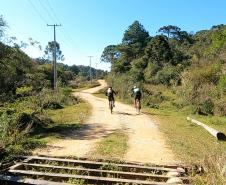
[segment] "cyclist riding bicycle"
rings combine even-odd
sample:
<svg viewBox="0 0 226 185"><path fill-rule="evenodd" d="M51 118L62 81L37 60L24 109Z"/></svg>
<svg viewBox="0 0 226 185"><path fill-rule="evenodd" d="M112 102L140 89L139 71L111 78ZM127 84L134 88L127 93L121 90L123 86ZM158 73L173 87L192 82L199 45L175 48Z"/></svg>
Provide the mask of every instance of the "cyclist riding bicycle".
<svg viewBox="0 0 226 185"><path fill-rule="evenodd" d="M132 94L134 97L134 106L136 109L136 105L137 99L139 102L141 107L140 99L141 101L142 94L140 89L136 86L135 85L132 89Z"/></svg>
<svg viewBox="0 0 226 185"><path fill-rule="evenodd" d="M113 105L115 108L115 102L114 95L116 95L116 92L111 88L113 87L109 87L106 92L106 96L108 96L109 104L109 108L110 106L110 101L113 101Z"/></svg>

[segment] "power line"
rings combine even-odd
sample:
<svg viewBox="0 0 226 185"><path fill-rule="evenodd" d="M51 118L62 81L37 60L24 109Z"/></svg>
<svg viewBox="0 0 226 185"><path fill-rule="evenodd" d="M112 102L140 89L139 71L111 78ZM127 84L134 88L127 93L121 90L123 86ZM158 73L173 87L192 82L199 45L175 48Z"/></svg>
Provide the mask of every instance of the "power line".
<svg viewBox="0 0 226 185"><path fill-rule="evenodd" d="M65 41L67 41L67 44L70 44L67 46L71 47L70 46L74 47L74 45L76 45L73 39L70 35L65 27L63 25L62 29L63 27L63 30L60 29L60 32L62 36L63 36ZM58 21L59 22L61 22L54 10L54 9L51 4L49 0L46 0L47 4L46 4L49 8L51 12L54 17L54 19ZM52 17L53 18L49 12L46 8L45 6L45 10L47 11L48 15ZM44 6L43 4L42 6Z"/></svg>
<svg viewBox="0 0 226 185"><path fill-rule="evenodd" d="M61 22L50 3L49 0L45 0L47 1L47 4L43 3L43 1L39 0L39 4L40 4L42 9L46 12L47 16L53 21L55 22L57 20L59 22ZM76 45L73 39L68 32L64 26L63 27L62 26L63 30L62 29L58 30L60 31L60 35L63 36L65 42L64 42L69 48L73 47L77 46ZM48 21L43 16L40 12L39 10L31 0L28 0L31 5L38 15L43 21L43 23L44 21L46 25Z"/></svg>
<svg viewBox="0 0 226 185"><path fill-rule="evenodd" d="M32 2L32 0L28 0L28 1L31 5L40 18L42 19L45 24L47 24L48 21L45 19L36 7Z"/></svg>
<svg viewBox="0 0 226 185"><path fill-rule="evenodd" d="M55 19L59 22L61 22L54 10L49 1L50 0L46 0L47 4L53 15ZM72 41L74 40L72 38L64 26L63 27L65 31L66 32L61 32L65 35L64 36L68 37L69 40Z"/></svg>
<svg viewBox="0 0 226 185"><path fill-rule="evenodd" d="M40 5L41 5L50 18L53 22L57 21L52 17L51 13L49 13L49 11L46 7L42 2L43 1L39 0Z"/></svg>
<svg viewBox="0 0 226 185"><path fill-rule="evenodd" d="M46 0L48 6L52 12L53 15L58 22L61 22L55 13L55 12L50 3L49 0Z"/></svg>

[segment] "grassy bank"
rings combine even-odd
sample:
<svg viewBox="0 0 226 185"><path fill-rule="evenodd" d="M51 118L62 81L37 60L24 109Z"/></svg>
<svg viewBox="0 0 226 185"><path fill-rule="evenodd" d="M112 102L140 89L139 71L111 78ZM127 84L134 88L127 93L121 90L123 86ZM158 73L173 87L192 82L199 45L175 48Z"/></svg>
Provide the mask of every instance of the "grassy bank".
<svg viewBox="0 0 226 185"><path fill-rule="evenodd" d="M89 104L83 101L82 101L77 104L68 106L63 107L65 108L54 110L47 110L45 113L45 117L49 118L47 122L45 124L39 125L39 126L36 130L33 136L33 138L37 138L41 141L45 143L55 139L64 135L64 133L70 132L75 129L79 129L82 125L82 124L89 115L91 110Z"/></svg>
<svg viewBox="0 0 226 185"><path fill-rule="evenodd" d="M89 114L90 107L89 104L71 95L71 89L67 88L65 89L60 89L57 95L50 90L46 89L39 94L35 96L23 97L18 99L14 102L5 104L4 106L0 107L0 160L2 161L6 160L10 160L14 157L20 155L30 155L32 150L37 147L46 145L45 144L55 138L62 135L65 132L69 132L73 129L78 129Z"/></svg>
<svg viewBox="0 0 226 185"><path fill-rule="evenodd" d="M216 138L209 134L206 130L201 127L194 124L186 120L186 116L188 116L188 114L181 112L177 110L164 110L145 108L143 112L149 115L159 123L160 130L164 133L167 139L167 143L171 146L172 149L179 159L185 162L199 162L203 159L209 155L220 154L226 151L226 142L222 141L218 141ZM210 120L224 120L224 118L220 118L212 117L210 118L193 115L190 116L206 123L213 128L221 130L222 132L226 132L226 129L224 125L218 125L212 124Z"/></svg>
<svg viewBox="0 0 226 185"><path fill-rule="evenodd" d="M74 85L72 82L71 87L72 87L74 92L77 92L87 89L99 86L100 84L97 80L93 80L91 84L90 81L79 82L78 84L76 81Z"/></svg>
<svg viewBox="0 0 226 185"><path fill-rule="evenodd" d="M191 117L200 121L215 129L216 129L226 134L226 117L212 116L204 116L193 113L193 107L187 106L181 107L181 102L180 97L177 97L175 93L163 86L156 86L155 88L151 87L152 93L150 94L145 93L142 102L142 112L148 115L157 122L161 132L165 135L166 141L173 151L177 158L187 164L195 165L199 165L203 167L206 173L201 176L193 174L195 180L194 180L193 184L201 185L208 184L217 184L222 185L226 183L226 174L225 167L226 163L225 159L226 155L226 141L219 141L214 137L208 133L205 129L186 120L187 116ZM132 98L129 97L129 90L123 97L116 97L116 100L132 105ZM101 90L95 94L97 97L106 98L104 94L105 90Z"/></svg>
<svg viewBox="0 0 226 185"><path fill-rule="evenodd" d="M111 160L122 160L127 150L128 146L127 141L128 143L128 136L124 133L121 131L119 130L105 137L98 143L97 144L94 150L90 154L91 157L95 159L101 158Z"/></svg>

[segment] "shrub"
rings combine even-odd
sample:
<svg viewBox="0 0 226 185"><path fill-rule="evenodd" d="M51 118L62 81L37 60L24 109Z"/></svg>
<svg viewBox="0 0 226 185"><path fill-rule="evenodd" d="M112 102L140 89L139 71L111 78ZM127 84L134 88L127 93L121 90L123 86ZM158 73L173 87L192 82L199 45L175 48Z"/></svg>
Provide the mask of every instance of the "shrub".
<svg viewBox="0 0 226 185"><path fill-rule="evenodd" d="M226 181L226 165L225 167L226 161L226 155L224 154L220 155L213 155L205 158L202 165L204 169L204 174L201 175L203 176L197 175L196 174L195 178L193 178L193 183L191 184L200 185L225 185Z"/></svg>
<svg viewBox="0 0 226 185"><path fill-rule="evenodd" d="M18 113L8 114L6 111L2 113L0 117L0 137L2 142L3 140L3 145L14 144L16 144L20 142L24 136L25 135L28 133L31 127L30 116L25 113ZM22 121L26 121L27 122L22 122Z"/></svg>
<svg viewBox="0 0 226 185"><path fill-rule="evenodd" d="M215 102L214 112L214 115L221 116L226 116L226 100L222 99L221 99Z"/></svg>
<svg viewBox="0 0 226 185"><path fill-rule="evenodd" d="M18 96L26 96L31 95L33 88L30 86L24 86L22 87L18 87L16 90L17 97Z"/></svg>
<svg viewBox="0 0 226 185"><path fill-rule="evenodd" d="M218 83L218 87L219 87L222 94L226 92L226 75L222 75L222 77L221 75Z"/></svg>
<svg viewBox="0 0 226 185"><path fill-rule="evenodd" d="M179 73L178 69L174 66L165 66L162 70L158 71L156 75L156 82L159 84L170 85L176 83L174 82L178 83L180 76L179 78Z"/></svg>
<svg viewBox="0 0 226 185"><path fill-rule="evenodd" d="M207 99L200 104L197 108L197 113L203 115L213 114L214 106L214 105L213 101L209 98Z"/></svg>

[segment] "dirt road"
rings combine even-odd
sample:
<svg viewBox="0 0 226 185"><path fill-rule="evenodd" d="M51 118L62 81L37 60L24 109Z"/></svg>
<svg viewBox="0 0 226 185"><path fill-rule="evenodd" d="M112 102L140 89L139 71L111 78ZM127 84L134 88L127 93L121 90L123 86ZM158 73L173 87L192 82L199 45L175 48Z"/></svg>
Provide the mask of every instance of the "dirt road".
<svg viewBox="0 0 226 185"><path fill-rule="evenodd" d="M158 164L170 164L175 163L175 159L172 152L166 145L163 136L159 130L157 125L149 116L142 114L137 116L135 109L131 106L116 102L116 106L112 115L108 109L108 103L106 99L96 97L91 94L106 86L106 83L102 80L100 80L101 86L100 86L77 93L75 95L79 96L90 103L92 106L92 114L84 125L85 125L83 129L74 132L75 137L65 138L59 139L51 143L49 143L49 147L43 150L36 150L33 154L38 154L59 156L72 155L80 157L85 156L94 148L96 143L102 138L107 135L121 128L123 131L128 133L129 139L129 147L127 153L124 157L124 160L128 161L147 162Z"/></svg>

